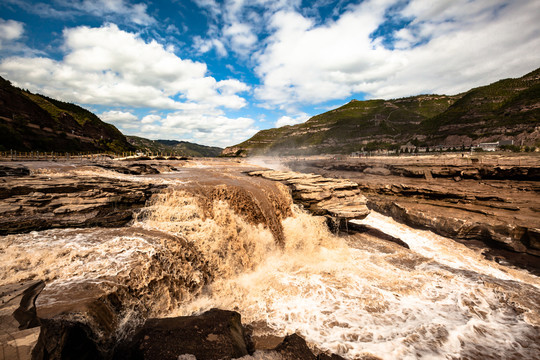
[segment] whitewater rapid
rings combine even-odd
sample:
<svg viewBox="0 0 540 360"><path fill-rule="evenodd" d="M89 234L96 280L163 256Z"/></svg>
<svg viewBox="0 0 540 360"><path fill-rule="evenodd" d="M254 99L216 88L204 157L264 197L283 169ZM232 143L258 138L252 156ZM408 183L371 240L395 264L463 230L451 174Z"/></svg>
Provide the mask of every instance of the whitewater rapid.
<svg viewBox="0 0 540 360"><path fill-rule="evenodd" d="M117 229L59 229L4 236L0 244L0 285L22 281L46 279L47 285L37 302L37 308L49 308L101 292L105 293L129 289L132 312L126 311L120 325L143 320L143 316L173 316L197 314L215 307L239 311L244 323L253 325L255 337L280 336L296 332L305 337L310 346L340 354L349 360L375 356L385 359L538 358L540 353L540 279L530 273L485 260L479 252L427 231L413 229L374 212L361 222L402 240L409 245L410 250L366 234L334 235L329 231L324 218L312 216L293 204L283 186L258 184L249 179L241 184L245 192L237 187L179 189L159 193L129 227Z"/></svg>

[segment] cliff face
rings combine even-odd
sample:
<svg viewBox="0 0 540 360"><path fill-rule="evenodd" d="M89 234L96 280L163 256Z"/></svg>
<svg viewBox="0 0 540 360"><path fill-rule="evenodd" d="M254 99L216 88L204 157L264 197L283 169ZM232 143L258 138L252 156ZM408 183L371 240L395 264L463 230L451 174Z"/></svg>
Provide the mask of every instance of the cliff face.
<svg viewBox="0 0 540 360"><path fill-rule="evenodd" d="M94 114L76 105L59 101L45 96L31 93L13 86L10 82L0 77L0 150L35 151L127 151L135 149L127 141L123 134L112 125L103 122Z"/></svg>
<svg viewBox="0 0 540 360"><path fill-rule="evenodd" d="M540 117L540 69L517 79L506 79L453 96L441 95L422 95L399 99L381 100L353 101L336 109L313 117L303 124L261 131L245 142L223 150L225 155L269 154L303 154L348 153L361 150L394 149L409 142L419 146L443 145L456 147L467 146L475 143L511 139L525 145L535 145L540 139L539 121Z"/></svg>

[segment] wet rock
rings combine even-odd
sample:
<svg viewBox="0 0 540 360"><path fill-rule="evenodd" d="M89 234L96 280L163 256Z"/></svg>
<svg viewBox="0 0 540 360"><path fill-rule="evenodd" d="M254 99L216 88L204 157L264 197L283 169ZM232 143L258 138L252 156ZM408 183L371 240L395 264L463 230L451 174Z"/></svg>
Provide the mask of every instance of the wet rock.
<svg viewBox="0 0 540 360"><path fill-rule="evenodd" d="M77 177L68 175L49 177L42 174L30 177L20 178L14 177L6 178L4 186L0 188L0 208L3 212L0 218L0 235L10 234L55 228L102 226L109 227L122 226L132 220L134 211L144 205L151 195L161 187L150 184L139 182L131 182L119 179L100 177Z"/></svg>
<svg viewBox="0 0 540 360"><path fill-rule="evenodd" d="M284 360L316 360L317 358L311 351L307 345L305 340L297 334L293 334L285 337L282 343L277 346L274 351L280 354Z"/></svg>
<svg viewBox="0 0 540 360"><path fill-rule="evenodd" d="M0 165L0 177L15 176L25 176L30 175L30 171L27 167L23 166L10 166Z"/></svg>
<svg viewBox="0 0 540 360"><path fill-rule="evenodd" d="M361 233L365 233L372 236L388 241L393 242L403 247L408 249L410 248L407 243L400 239L385 233L377 229L365 224L357 224L353 219L348 225L349 229Z"/></svg>
<svg viewBox="0 0 540 360"><path fill-rule="evenodd" d="M323 176L349 179L359 184L359 188L368 199L368 208L382 213L410 226L427 229L475 248L477 242L483 243L485 256L501 256L511 263L538 273L540 269L539 233L540 191L540 168L536 166L499 166L477 163L462 164L465 159L432 157L405 159L389 157L385 158L342 161L317 160L286 163L289 168ZM365 172L366 168L387 168L391 175L372 175ZM433 179L426 179L426 172L431 173Z"/></svg>
<svg viewBox="0 0 540 360"><path fill-rule="evenodd" d="M254 176L260 176L267 179L283 182L291 189L293 198L311 212L317 215L325 215L339 220L362 219L369 215L369 210L366 205L366 199L360 192L358 184L349 180L325 178L319 175L267 170L269 171L258 171L250 172L249 175Z"/></svg>
<svg viewBox="0 0 540 360"><path fill-rule="evenodd" d="M344 358L336 354L334 354L328 355L324 353L317 355L317 360L345 360Z"/></svg>
<svg viewBox="0 0 540 360"><path fill-rule="evenodd" d="M15 359L26 360L31 358L31 352L38 338L40 328L35 326L36 324L35 307L33 307L35 298L42 289L42 281L34 281L27 283L17 283L0 286L0 359ZM17 320L13 313L17 313Z"/></svg>
<svg viewBox="0 0 540 360"><path fill-rule="evenodd" d="M114 359L175 360L182 355L192 355L197 359L229 359L238 358L253 353L254 349L248 333L241 323L241 316L237 312L213 309L198 316L193 316L159 319L149 319L142 328L137 331L131 340L119 346L114 355Z"/></svg>
<svg viewBox="0 0 540 360"><path fill-rule="evenodd" d="M25 290L24 291L20 302L20 306L14 311L13 316L19 323L19 330L29 329L40 325L36 310L35 304L37 296L39 295L45 286L45 284L43 281L39 281L32 285Z"/></svg>
<svg viewBox="0 0 540 360"><path fill-rule="evenodd" d="M105 355L99 349L93 337L91 329L86 325L80 322L51 319L42 319L41 331L37 343L32 352L32 360L39 360L57 359L68 360L77 359L84 360L104 359Z"/></svg>
<svg viewBox="0 0 540 360"><path fill-rule="evenodd" d="M158 174L162 172L175 170L175 168L171 166L162 164L158 165L149 164L145 163L130 163L120 164L118 163L114 164L108 163L103 164L94 164L96 166L109 170L124 174L137 175L147 175Z"/></svg>
<svg viewBox="0 0 540 360"><path fill-rule="evenodd" d="M391 171L388 169L384 167L367 167L363 172L367 174L385 176L387 176L391 174Z"/></svg>

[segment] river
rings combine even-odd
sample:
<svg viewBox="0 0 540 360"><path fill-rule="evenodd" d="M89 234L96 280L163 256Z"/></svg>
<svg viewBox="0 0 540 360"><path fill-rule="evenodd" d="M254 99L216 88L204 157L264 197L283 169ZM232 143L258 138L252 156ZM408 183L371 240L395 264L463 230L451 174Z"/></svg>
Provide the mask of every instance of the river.
<svg viewBox="0 0 540 360"><path fill-rule="evenodd" d="M137 181L161 182L169 187L153 198L127 228L58 229L4 236L0 244L0 285L22 281L45 279L48 284L36 303L41 314L57 312L59 308L75 310L89 298L113 292L119 293L125 303L115 328L118 334L124 334L150 316L173 316L197 314L215 307L239 311L244 323L253 325L255 337L261 339L297 332L312 346L339 354L348 359L377 357L385 359L531 359L540 357L540 278L525 271L485 260L479 251L427 231L413 229L375 212L360 221L406 242L411 249L365 234L332 234L323 218L310 215L294 204L285 186L269 181L248 177L239 170L228 170L224 167L200 164L177 173L138 177ZM137 177L103 172L99 176ZM79 176L93 176L91 171L81 172Z"/></svg>

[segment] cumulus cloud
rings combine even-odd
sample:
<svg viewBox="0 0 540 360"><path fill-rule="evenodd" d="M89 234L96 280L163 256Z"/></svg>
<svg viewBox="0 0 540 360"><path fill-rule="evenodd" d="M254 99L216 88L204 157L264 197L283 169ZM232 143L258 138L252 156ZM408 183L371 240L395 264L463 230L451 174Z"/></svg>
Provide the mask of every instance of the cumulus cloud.
<svg viewBox="0 0 540 360"><path fill-rule="evenodd" d="M289 116L283 116L278 119L275 124L276 128L289 125L294 125L298 124L303 123L309 119L310 117L309 115L305 113L301 113L293 117Z"/></svg>
<svg viewBox="0 0 540 360"><path fill-rule="evenodd" d="M161 122L161 127L160 131L175 132L191 139L196 142L204 144L223 147L239 143L252 136L259 130L254 127L255 120L245 117L231 118L224 115L212 114L209 115L195 111L193 112L178 112L167 115Z"/></svg>
<svg viewBox="0 0 540 360"><path fill-rule="evenodd" d="M206 64L180 58L162 45L154 41L146 42L136 34L120 30L116 25L111 24L98 28L81 27L64 30L64 46L67 52L63 60L58 61L42 57L12 57L4 59L0 64L0 71L21 86L69 101L86 104L143 107L166 109L181 109L191 102L203 103L208 107L222 106L237 109L246 105L245 99L237 95L235 91L219 92L223 85L212 77L206 76L207 70ZM247 90L247 85L237 85L237 92Z"/></svg>
<svg viewBox="0 0 540 360"><path fill-rule="evenodd" d="M389 9L398 2L387 0L383 1L367 0L347 9L336 21L320 25L296 11L283 11L273 14L270 23L272 31L265 47L256 54L256 72L263 84L255 90L259 99L281 107L297 103L313 104L335 99L342 99L354 93L366 93L368 97L391 98L426 93L457 93L505 77L522 75L538 66L538 56L532 49L540 48L540 26L536 17L540 10L540 2L497 0L488 2L477 0L452 0L436 2L425 0L412 0L393 16L413 20L394 34L394 46L387 46L382 39L373 35L387 19Z"/></svg>
<svg viewBox="0 0 540 360"><path fill-rule="evenodd" d="M134 129L138 128L138 121L139 121L138 117L130 112L126 112L115 110L110 110L97 115L99 118L104 121L115 125L123 129Z"/></svg>
<svg viewBox="0 0 540 360"><path fill-rule="evenodd" d="M110 111L99 115L103 120L115 124L122 131L127 134L140 136L155 139L173 139L189 141L212 146L225 147L238 143L254 135L259 130L254 127L255 120L245 117L232 118L227 116L221 111L216 109L212 110L193 108L182 111L171 112L162 116L154 114L146 115L140 120L133 114L120 111Z"/></svg>
<svg viewBox="0 0 540 360"><path fill-rule="evenodd" d="M24 24L20 22L12 20L8 20L0 19L0 48L2 48L3 44L7 42L13 41L19 39L23 35L24 31Z"/></svg>
<svg viewBox="0 0 540 360"><path fill-rule="evenodd" d="M158 115L152 114L144 116L141 120L141 123L144 124L151 124L161 120L161 117Z"/></svg>
<svg viewBox="0 0 540 360"><path fill-rule="evenodd" d="M231 145L233 140L254 132L250 124L245 118L235 119L225 117L223 109L241 109L248 102L238 94L250 90L249 86L236 79L217 80L207 74L207 64L177 57L172 50L154 41L146 42L135 33L123 31L112 23L99 28L81 27L64 30L64 48L67 54L59 61L44 57L7 57L0 62L0 73L21 87L67 101L83 104L129 108L145 108L160 111L173 111L174 118L196 122L188 126L186 122L180 127L170 127L171 117L162 119L157 115L149 115L140 119L131 111L110 110L100 114L103 120L114 124L126 132L145 131L161 135L165 138L177 138L188 131L194 131L193 139L221 145ZM231 128L238 136L226 137L223 132Z"/></svg>

